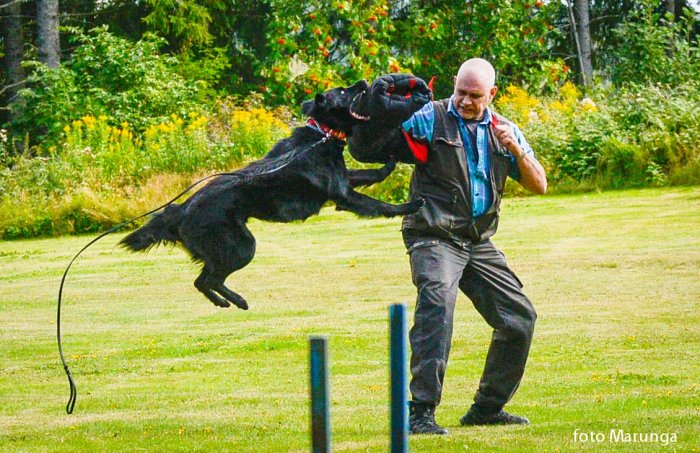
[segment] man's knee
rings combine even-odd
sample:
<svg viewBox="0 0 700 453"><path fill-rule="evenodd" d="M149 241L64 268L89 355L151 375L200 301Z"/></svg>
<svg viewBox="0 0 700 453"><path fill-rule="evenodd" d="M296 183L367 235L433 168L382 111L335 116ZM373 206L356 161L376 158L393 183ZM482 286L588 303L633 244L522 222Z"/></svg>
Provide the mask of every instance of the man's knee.
<svg viewBox="0 0 700 453"><path fill-rule="evenodd" d="M530 306L526 308L523 312L516 315L508 316L504 327L497 330L502 338L511 341L515 341L530 342L533 336L537 315L535 309Z"/></svg>

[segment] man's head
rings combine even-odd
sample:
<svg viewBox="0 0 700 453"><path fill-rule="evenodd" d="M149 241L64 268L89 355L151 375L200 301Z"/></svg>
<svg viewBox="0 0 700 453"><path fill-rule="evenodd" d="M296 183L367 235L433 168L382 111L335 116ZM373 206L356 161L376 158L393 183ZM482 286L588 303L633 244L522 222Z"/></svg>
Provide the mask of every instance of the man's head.
<svg viewBox="0 0 700 453"><path fill-rule="evenodd" d="M464 119L471 120L475 120L482 119L486 108L490 102L495 97L497 90L495 83L495 70L489 62L480 58L475 58L465 61L460 67L457 75L454 80L454 106L459 115Z"/></svg>

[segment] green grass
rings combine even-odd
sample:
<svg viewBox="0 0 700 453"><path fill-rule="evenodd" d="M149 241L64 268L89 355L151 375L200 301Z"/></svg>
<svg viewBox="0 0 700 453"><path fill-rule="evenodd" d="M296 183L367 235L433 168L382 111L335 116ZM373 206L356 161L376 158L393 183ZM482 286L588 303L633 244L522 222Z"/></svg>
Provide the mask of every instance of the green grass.
<svg viewBox="0 0 700 453"><path fill-rule="evenodd" d="M364 220L328 209L304 224L250 224L259 244L254 262L227 282L250 301L250 311L217 309L191 286L197 271L182 250L159 249L147 255L130 254L115 246L121 235L110 236L87 251L69 274L63 315L64 347L80 393L74 415L64 414L68 388L55 345L55 300L62 271L72 255L90 239L78 237L0 243L0 451L309 451L308 335L330 335L333 445L336 451L387 451L388 442L388 305L399 301L413 305L414 292L397 219ZM490 336L490 330L463 295L458 302L453 349L438 421L450 429L449 437L411 437L413 451L699 451L700 440L700 187L508 199L496 243L506 254L538 310L539 318L526 376L509 409L532 419L529 427L460 428L458 421L469 405L478 382ZM574 443L573 431L606 433L615 428L633 432L677 433L675 444Z"/></svg>

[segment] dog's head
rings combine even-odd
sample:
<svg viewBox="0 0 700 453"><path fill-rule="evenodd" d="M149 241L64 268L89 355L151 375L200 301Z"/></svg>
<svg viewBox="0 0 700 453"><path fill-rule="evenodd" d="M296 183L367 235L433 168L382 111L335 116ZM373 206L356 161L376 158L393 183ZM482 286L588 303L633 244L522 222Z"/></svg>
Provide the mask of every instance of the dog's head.
<svg viewBox="0 0 700 453"><path fill-rule="evenodd" d="M368 83L364 80L362 80L346 88L340 87L329 90L323 93L317 94L313 100L309 100L302 103L302 110L303 114L311 117L329 127L337 130L341 130L349 134L353 126L369 119L352 111L351 106L356 98L368 88Z"/></svg>

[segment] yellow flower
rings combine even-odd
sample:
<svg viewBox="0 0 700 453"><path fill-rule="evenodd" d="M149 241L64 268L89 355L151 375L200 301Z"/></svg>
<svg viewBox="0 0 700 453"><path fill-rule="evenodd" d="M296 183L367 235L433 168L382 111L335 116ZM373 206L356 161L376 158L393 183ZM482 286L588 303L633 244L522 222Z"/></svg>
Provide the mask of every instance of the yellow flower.
<svg viewBox="0 0 700 453"><path fill-rule="evenodd" d="M560 96L565 100L576 100L580 97L581 93L571 82L567 81L560 89Z"/></svg>
<svg viewBox="0 0 700 453"><path fill-rule="evenodd" d="M95 118L91 115L85 115L82 119L83 123L85 124L88 129L93 129L95 126Z"/></svg>
<svg viewBox="0 0 700 453"><path fill-rule="evenodd" d="M532 97L524 90L515 86L511 85L506 88L505 93L501 96L497 102L497 106L501 109L507 111L513 121L518 124L523 125L527 124L529 121L538 117L536 109L540 108L540 104L538 100Z"/></svg>
<svg viewBox="0 0 700 453"><path fill-rule="evenodd" d="M594 112L598 110L597 106L593 100L589 98L584 98L581 102L582 109L587 112Z"/></svg>

